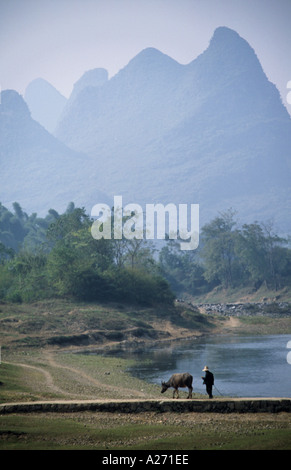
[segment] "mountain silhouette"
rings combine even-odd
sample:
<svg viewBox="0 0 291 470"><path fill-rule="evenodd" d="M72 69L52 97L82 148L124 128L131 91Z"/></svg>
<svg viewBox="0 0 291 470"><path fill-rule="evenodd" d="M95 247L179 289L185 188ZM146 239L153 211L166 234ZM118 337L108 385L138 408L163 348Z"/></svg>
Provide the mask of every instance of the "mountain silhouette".
<svg viewBox="0 0 291 470"><path fill-rule="evenodd" d="M32 118L39 122L47 130L52 133L54 132L58 121L66 104L67 100L58 90L45 80L41 78L39 78L32 81L26 88L24 98L30 110Z"/></svg>
<svg viewBox="0 0 291 470"><path fill-rule="evenodd" d="M89 179L92 177L90 169L86 164L86 156L71 150L45 130L39 123L32 119L29 109L23 98L15 90L6 90L1 92L0 109L0 172L1 176L0 195L0 201L5 206L9 206L16 201L28 212L36 212L40 215L45 215L50 208L64 211L70 201L74 201L80 206L88 206L95 197L100 198L106 203L106 196L95 187L92 194L89 188L94 186Z"/></svg>
<svg viewBox="0 0 291 470"><path fill-rule="evenodd" d="M291 119L274 84L269 81L252 47L236 32L226 27L216 29L206 50L186 66L154 48L147 48L136 56L110 80L104 68L86 72L75 85L73 92L66 104L53 136L31 118L28 108L22 98L14 91L2 92L2 102L0 108L0 156L1 184L0 199L2 203L19 201L26 210L39 211L40 207L60 209L71 200L90 211L94 204L101 202L113 204L113 195L122 195L124 203L140 203L143 207L147 203L200 203L200 223L204 224L217 214L233 207L243 222L264 221L272 219L280 232L290 232Z"/></svg>
<svg viewBox="0 0 291 470"><path fill-rule="evenodd" d="M88 87L98 87L103 85L108 79L108 74L107 70L100 68L95 68L97 69L90 70L85 72L82 76L74 85L73 90L70 96L69 101L70 102L72 102L77 95L84 89Z"/></svg>
<svg viewBox="0 0 291 470"><path fill-rule="evenodd" d="M56 136L74 150L86 153L96 174L96 185L109 195L122 194L127 201L144 204L152 202L199 203L202 222L233 206L243 220L248 221L272 219L283 230L290 230L290 179L291 119L281 100L278 90L267 78L253 48L234 31L223 26L215 31L207 49L188 65L182 65L156 49L150 48L143 50L135 57L116 75L99 88L85 88L76 97L70 108L65 111L56 131Z"/></svg>

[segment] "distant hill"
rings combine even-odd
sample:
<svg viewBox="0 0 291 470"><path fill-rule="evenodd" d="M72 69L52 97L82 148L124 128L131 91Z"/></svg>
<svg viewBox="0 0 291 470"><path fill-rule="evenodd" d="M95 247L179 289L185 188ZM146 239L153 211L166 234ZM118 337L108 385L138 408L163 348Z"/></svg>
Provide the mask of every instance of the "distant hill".
<svg viewBox="0 0 291 470"><path fill-rule="evenodd" d="M97 68L92 70L86 71L78 81L74 85L73 90L71 94L69 99L69 103L73 101L78 94L84 89L88 87L99 87L105 84L108 80L108 74L107 70L101 68Z"/></svg>
<svg viewBox="0 0 291 470"><path fill-rule="evenodd" d="M56 90L52 85L42 78L39 78L32 81L27 87L25 91L24 98L30 110L33 119L39 122L47 130L52 133L54 132L58 121L66 104L67 99Z"/></svg>
<svg viewBox="0 0 291 470"><path fill-rule="evenodd" d="M1 177L0 192L0 202L5 206L11 207L12 202L18 201L26 212L36 212L40 215L45 215L50 208L64 211L70 201L74 201L76 205L88 207L97 197L106 203L106 197L91 180L93 176L91 170L86 161L86 156L70 149L64 144L60 142L48 132L38 123L32 119L27 105L21 96L13 90L6 90L1 93L0 108L0 173Z"/></svg>
<svg viewBox="0 0 291 470"><path fill-rule="evenodd" d="M202 222L231 207L237 210L242 220L247 221L273 219L280 230L290 230L291 124L291 119L281 100L278 90L267 78L254 51L249 44L234 31L224 26L215 31L208 48L198 57L187 65L182 65L153 48L144 50L131 60L128 65L115 76L98 88L87 87L81 90L70 107L66 108L56 131L56 136L75 151L84 152L89 156L95 184L109 195L122 194L125 201L145 203L149 202L200 203Z"/></svg>

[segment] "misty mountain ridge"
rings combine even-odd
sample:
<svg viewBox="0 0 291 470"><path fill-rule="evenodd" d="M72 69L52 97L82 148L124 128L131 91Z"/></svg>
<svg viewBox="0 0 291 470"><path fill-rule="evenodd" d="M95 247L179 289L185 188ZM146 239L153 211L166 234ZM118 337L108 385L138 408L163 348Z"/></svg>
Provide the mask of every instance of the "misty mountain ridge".
<svg viewBox="0 0 291 470"><path fill-rule="evenodd" d="M290 172L291 120L277 89L267 78L252 47L235 32L222 26L216 30L207 49L199 56L187 65L182 65L154 48L149 48L139 53L116 75L99 89L88 88L78 95L70 109L65 108L62 120L57 128L56 136L73 149L85 152L90 158L92 169L98 166L99 182L103 190L110 194L123 194L126 200L144 204L148 202L200 203L202 220L206 220L229 207L234 207L245 220L264 220L276 216L276 222L286 227L290 206Z"/></svg>
<svg viewBox="0 0 291 470"><path fill-rule="evenodd" d="M15 118L12 128L27 143L29 133L34 152L22 152L21 138L17 149L13 151L5 133L1 151L10 175L17 170L10 165L17 152L20 165L17 169L19 176L23 165L27 175L38 174L34 181L34 196L30 198L31 185L18 186L19 197L12 198L21 202L26 195L26 209L36 210L34 203L38 200L46 208L59 206L54 203L54 182L60 182L66 173L66 203L70 200L82 199L89 212L94 204L105 201L97 191L107 194L112 204L114 195L123 195L124 202L149 203L200 203L201 224L232 206L237 211L240 218L247 222L273 219L281 231L290 231L291 119L281 100L278 90L267 78L255 53L249 44L234 31L224 26L216 29L207 49L189 64L183 65L154 48L144 49L109 81L105 69L96 69L95 74L87 72L74 87L73 93L64 106L52 143L60 145L58 157L51 159L51 187L49 196L43 191L42 182L46 178L35 149L37 140L35 124L26 128ZM44 152L41 143L39 150L41 155L48 155L50 151ZM54 163L57 169L53 176Z"/></svg>
<svg viewBox="0 0 291 470"><path fill-rule="evenodd" d="M67 100L60 92L48 82L41 78L39 78L32 81L26 88L24 98L30 110L32 118L37 121L51 133L55 131L56 126L66 104Z"/></svg>
<svg viewBox="0 0 291 470"><path fill-rule="evenodd" d="M39 78L32 80L25 89L24 99L28 106L31 113L32 118L41 124L48 131L53 134L62 115L64 109L67 103L71 103L80 91L85 88L90 86L94 87L103 85L108 79L108 72L104 69L98 68L85 72L83 75L74 85L69 100L64 96L53 86L46 80Z"/></svg>
<svg viewBox="0 0 291 470"><path fill-rule="evenodd" d="M90 172L84 166L84 155L71 150L53 136L37 122L31 118L30 110L21 96L15 90L6 90L1 92L0 111L0 172L1 176L0 195L0 201L5 206L11 206L16 200L25 210L43 215L51 208L57 208L63 212L72 199L81 206L90 204L93 198L98 197L107 200L105 195L96 188L90 194L90 188L85 187L84 180L90 181Z"/></svg>
<svg viewBox="0 0 291 470"><path fill-rule="evenodd" d="M217 99L217 91L227 93L235 91L245 99L239 104L245 107L249 102L251 114L254 110L253 98L261 105L260 113L265 113L266 103L260 99L264 94L267 85L275 92L277 88L268 81L254 52L245 40L240 38L238 34L226 28L218 28L215 32L208 49L188 65L184 66L154 48L145 49L130 61L131 62L101 88L87 88L76 100L74 104L64 115L56 131L56 136L78 150L84 151L86 144L91 147L93 142L93 134L88 140L88 131L95 134L96 147L106 136L105 130L115 135L119 133L125 142L130 135L135 137L136 126L143 130L138 137L143 139L145 132L149 131L158 137L163 129L169 130L184 122L187 116L193 116L205 102L211 108L211 99ZM273 106L282 107L278 91L269 108L269 112L273 117ZM133 128L128 126L128 117L132 122ZM90 119L89 123L82 121L82 117ZM230 86L235 86L237 90L229 90ZM224 104L232 104L228 98ZM231 109L224 109L226 115ZM110 119L110 127L107 122L106 118ZM259 91L258 84L264 88ZM236 111L233 105L231 111ZM92 132L87 126L92 126ZM87 137L82 139L82 133Z"/></svg>
<svg viewBox="0 0 291 470"><path fill-rule="evenodd" d="M78 81L74 85L73 90L69 98L69 103L73 101L78 94L84 89L88 87L98 87L104 85L108 80L108 71L102 68L97 68L92 70L86 71Z"/></svg>

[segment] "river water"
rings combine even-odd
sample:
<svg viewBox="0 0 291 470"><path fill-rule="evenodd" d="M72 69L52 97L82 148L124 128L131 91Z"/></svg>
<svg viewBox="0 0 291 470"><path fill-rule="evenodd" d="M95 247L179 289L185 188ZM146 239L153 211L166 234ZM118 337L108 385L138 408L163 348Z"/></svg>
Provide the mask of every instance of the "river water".
<svg viewBox="0 0 291 470"><path fill-rule="evenodd" d="M136 360L135 366L130 369L132 375L152 383L160 383L169 379L172 374L178 372L190 372L193 376L194 393L205 393L205 387L201 378L204 374L202 370L206 364L214 374L215 378L214 396L219 397L224 395L238 397L291 397L291 365L290 361L291 335L270 335L266 336L232 336L210 337L188 341L176 342L170 346L168 345L126 350L119 350L113 354Z"/></svg>

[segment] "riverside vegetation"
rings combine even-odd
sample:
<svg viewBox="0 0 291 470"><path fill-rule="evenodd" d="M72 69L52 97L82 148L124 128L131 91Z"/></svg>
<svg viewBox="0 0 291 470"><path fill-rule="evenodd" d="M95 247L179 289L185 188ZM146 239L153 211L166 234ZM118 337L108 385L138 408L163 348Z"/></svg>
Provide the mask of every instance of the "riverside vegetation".
<svg viewBox="0 0 291 470"><path fill-rule="evenodd" d="M92 301L118 301L152 305L159 303L170 305L176 296L186 295L204 299L215 289L246 289L253 294L263 287L267 290L267 297L280 290L281 300L288 300L291 280L291 251L287 239L277 235L270 224L256 222L239 226L235 218L236 214L232 209L220 215L201 228L199 249L185 252L180 250L176 240L168 240L158 252L152 242L144 239L96 240L91 236L92 221L83 208L77 208L71 202L63 215L51 209L45 218L38 217L36 213L29 215L24 212L19 203L14 203L12 212L0 204L0 299L15 302L26 302L61 296L69 296L77 300Z"/></svg>
<svg viewBox="0 0 291 470"><path fill-rule="evenodd" d="M169 341L206 334L251 333L291 333L291 323L288 307L288 269L290 258L289 249L279 237L272 236L271 252L275 271L270 271L258 281L259 270L244 275L241 287L233 269L231 277L220 276L207 280L210 259L203 258L207 238L200 252L193 253L193 270L197 273L199 259L200 282L188 283L194 271L188 271L185 254L176 249L172 242L164 247L158 260L150 246L133 244L123 240L117 245L114 240L107 244L92 239L88 229L90 222L83 209L76 209L72 204L63 216L51 211L45 219L25 215L18 204L14 206L14 215L2 206L2 217L11 224L10 235L4 234L12 243L4 245L2 224L0 325L1 333L0 402L78 400L161 399L159 386L146 383L131 376L127 371L131 363L122 359L103 356L102 350L118 344L135 346L148 341ZM223 415L214 413L141 413L137 414L77 412L73 413L16 414L0 416L0 445L2 449L250 449L290 449L290 418L288 413L270 414ZM223 299L242 301L247 296L250 303L263 298L272 299L263 315L259 308L251 315L233 316L213 310L207 312L204 307L214 296L221 303ZM244 233L233 226L220 234L232 241L232 264L238 269L237 242ZM174 302L174 283L179 294L186 292L191 302ZM263 241L267 236L261 227L256 224ZM101 352L96 355L81 354L83 350ZM275 264L282 254L282 263ZM278 297L285 302L280 307ZM223 241L217 236L216 243Z"/></svg>

